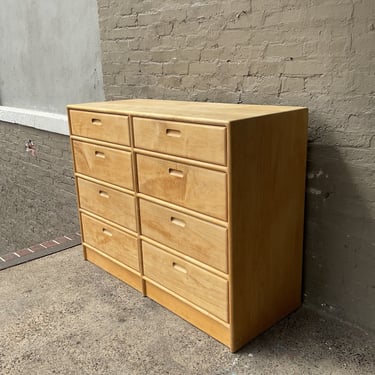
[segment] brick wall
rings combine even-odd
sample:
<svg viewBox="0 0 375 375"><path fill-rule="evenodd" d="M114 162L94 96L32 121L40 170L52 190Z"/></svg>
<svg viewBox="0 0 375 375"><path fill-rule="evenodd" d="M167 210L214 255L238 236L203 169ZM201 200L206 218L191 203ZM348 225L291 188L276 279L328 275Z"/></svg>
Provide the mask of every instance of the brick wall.
<svg viewBox="0 0 375 375"><path fill-rule="evenodd" d="M1 209L0 232L0 255L64 235L79 231L73 175L69 137L18 125L0 122L0 205ZM25 152L25 144L31 138L36 148L36 156L32 156L31 152Z"/></svg>
<svg viewBox="0 0 375 375"><path fill-rule="evenodd" d="M253 0L189 1L185 0L143 1L98 0L105 91L107 99L114 99L140 97L241 103L278 104L307 106L310 110L305 249L305 300L361 325L375 329L375 132L374 128L375 86L375 1L371 0Z"/></svg>

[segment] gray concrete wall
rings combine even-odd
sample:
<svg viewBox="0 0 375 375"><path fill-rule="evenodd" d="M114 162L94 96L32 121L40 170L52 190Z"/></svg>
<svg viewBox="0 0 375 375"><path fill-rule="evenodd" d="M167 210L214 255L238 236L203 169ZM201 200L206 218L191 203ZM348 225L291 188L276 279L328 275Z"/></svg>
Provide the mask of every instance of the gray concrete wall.
<svg viewBox="0 0 375 375"><path fill-rule="evenodd" d="M14 107L25 108L57 113L66 113L65 104L99 100L103 100L103 88L100 56L97 5L95 0L64 1L1 0L0 22L0 105Z"/></svg>
<svg viewBox="0 0 375 375"><path fill-rule="evenodd" d="M25 126L0 122L0 210L1 214L0 227L0 255L37 243L79 231L69 137L35 129L29 126L39 127L56 131L61 130L60 121L66 127L65 118L62 114L66 114L66 104L71 103L104 100L102 77L97 6L96 0L65 1L2 0L0 14L0 120L4 106L16 108L16 122L19 118ZM25 152L25 142L30 139L35 143L37 152L36 158ZM40 118L36 115L31 115L27 109L47 112ZM11 120L12 113L6 118ZM55 125L57 116L59 122Z"/></svg>
<svg viewBox="0 0 375 375"><path fill-rule="evenodd" d="M363 326L375 329L375 129L374 119L375 95L375 2L371 0L280 1L268 0L228 0L214 1L162 0L142 1L98 0L105 90L107 99L141 97L243 103L276 104L307 106L310 111L307 189L306 200L305 261L304 283L305 301Z"/></svg>

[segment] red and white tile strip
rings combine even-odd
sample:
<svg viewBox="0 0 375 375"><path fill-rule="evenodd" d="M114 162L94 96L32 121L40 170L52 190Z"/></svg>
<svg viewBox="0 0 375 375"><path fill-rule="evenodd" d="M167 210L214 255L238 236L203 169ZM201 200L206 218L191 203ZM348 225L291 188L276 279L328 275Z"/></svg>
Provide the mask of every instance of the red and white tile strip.
<svg viewBox="0 0 375 375"><path fill-rule="evenodd" d="M81 242L81 238L80 233L76 232L76 233L68 235L61 236L54 239L37 244L12 252L10 252L0 256L0 270L16 265L32 260L61 251L80 244Z"/></svg>

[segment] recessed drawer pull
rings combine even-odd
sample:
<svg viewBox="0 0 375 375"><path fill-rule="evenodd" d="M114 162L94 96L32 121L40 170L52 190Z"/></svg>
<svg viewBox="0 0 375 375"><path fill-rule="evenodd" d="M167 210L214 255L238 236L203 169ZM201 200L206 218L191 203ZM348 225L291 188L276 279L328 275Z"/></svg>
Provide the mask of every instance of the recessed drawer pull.
<svg viewBox="0 0 375 375"><path fill-rule="evenodd" d="M181 132L180 130L172 129L166 129L166 132L167 136L176 137L181 137Z"/></svg>
<svg viewBox="0 0 375 375"><path fill-rule="evenodd" d="M106 228L102 228L102 232L106 235L110 237L112 237L112 233L108 230Z"/></svg>
<svg viewBox="0 0 375 375"><path fill-rule="evenodd" d="M169 168L168 171L170 175L177 177L182 178L184 174L183 175L183 171L171 168Z"/></svg>
<svg viewBox="0 0 375 375"><path fill-rule="evenodd" d="M185 221L182 220L174 217L171 217L170 220L172 223L176 225L181 227L185 227L186 225Z"/></svg>
<svg viewBox="0 0 375 375"><path fill-rule="evenodd" d="M102 125L102 121L99 119L93 118L91 119L92 125L94 125L98 126Z"/></svg>
<svg viewBox="0 0 375 375"><path fill-rule="evenodd" d="M186 274L187 272L186 268L185 268L178 264L174 262L173 261L172 265L175 270Z"/></svg>
<svg viewBox="0 0 375 375"><path fill-rule="evenodd" d="M95 151L95 156L97 157L105 159L103 158L105 158L105 154L104 153L99 151Z"/></svg>
<svg viewBox="0 0 375 375"><path fill-rule="evenodd" d="M109 194L107 192L100 190L99 193L100 196L105 198L109 198Z"/></svg>

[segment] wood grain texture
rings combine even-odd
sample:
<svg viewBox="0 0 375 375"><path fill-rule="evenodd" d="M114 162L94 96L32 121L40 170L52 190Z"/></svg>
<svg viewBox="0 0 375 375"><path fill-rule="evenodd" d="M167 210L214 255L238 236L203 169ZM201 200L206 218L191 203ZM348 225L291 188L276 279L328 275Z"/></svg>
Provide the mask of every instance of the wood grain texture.
<svg viewBox="0 0 375 375"><path fill-rule="evenodd" d="M188 164L194 166L205 168L211 170L215 170L225 172L228 170L227 166L205 162L200 161L192 159L188 159L181 157L169 154L164 154L157 152L138 148L134 148L133 151L137 154L153 157L160 158L178 163L186 163L188 160Z"/></svg>
<svg viewBox="0 0 375 375"><path fill-rule="evenodd" d="M131 154L130 152L78 141L74 140L72 142L76 168L76 172L84 174L124 188L133 189L133 180L132 173Z"/></svg>
<svg viewBox="0 0 375 375"><path fill-rule="evenodd" d="M141 231L140 226L139 202L139 199L135 199L136 220L137 238L137 245L139 265L139 269L142 275L142 296L146 296L145 282L143 278L143 257L141 245L140 232ZM133 184L135 188L136 194L138 190L138 174L134 149L134 139L133 122L133 118L131 115L129 118L130 134L130 138L132 149L132 158L133 180Z"/></svg>
<svg viewBox="0 0 375 375"><path fill-rule="evenodd" d="M180 258L170 254L148 243L142 242L143 261L144 269L144 275L183 297L214 315L224 321L228 321L228 283L227 281Z"/></svg>
<svg viewBox="0 0 375 375"><path fill-rule="evenodd" d="M191 102L163 100L139 99L126 100L110 101L98 103L90 103L71 105L67 107L71 109L118 114L125 114L142 117L207 124L226 125L234 121L276 113L293 111L301 107L280 106L237 104L198 102Z"/></svg>
<svg viewBox="0 0 375 375"><path fill-rule="evenodd" d="M187 303L186 303L169 291L149 281L146 281L146 292L147 296L160 304L184 319L208 334L225 345L230 346L230 332L228 326L224 323L212 318L203 312L200 311L196 308Z"/></svg>
<svg viewBox="0 0 375 375"><path fill-rule="evenodd" d="M78 185L77 177L75 173L76 171L76 164L73 147L73 140L71 135L70 138L70 147L72 154L72 159L74 172L75 180L76 201L77 207L79 212L79 197L80 195ZM70 111L68 111L68 118L70 134L71 134L72 130L72 126L71 122ZM82 246L83 256L86 261L87 259L86 250L84 246ZM79 220L80 230L81 236L83 236L83 231L82 224L81 220ZM80 214L79 217L80 219Z"/></svg>
<svg viewBox="0 0 375 375"><path fill-rule="evenodd" d="M198 219L178 211L141 199L140 204L141 233L146 236L161 243L173 248L206 264L216 268L224 272L228 272L227 265L227 229L203 220Z"/></svg>
<svg viewBox="0 0 375 375"><path fill-rule="evenodd" d="M133 120L134 134L134 141L135 147L142 148L168 154L184 157L201 161L226 165L226 127L200 125L169 121L140 118L135 117Z"/></svg>
<svg viewBox="0 0 375 375"><path fill-rule="evenodd" d="M157 204L162 205L173 210L177 210L178 211L205 221L211 222L217 225L227 228L228 226L228 222L226 221L215 218L181 206L179 206L170 202L160 200L160 199L141 193L137 192L136 194L138 198L146 200Z"/></svg>
<svg viewBox="0 0 375 375"><path fill-rule="evenodd" d="M220 277L221 278L229 281L229 274L221 271L211 266L197 260L181 252L149 238L143 235L139 235L141 240L150 244L180 258L205 270Z"/></svg>
<svg viewBox="0 0 375 375"><path fill-rule="evenodd" d="M257 335L297 308L301 304L302 247L307 131L307 110L303 110L253 119L230 125L231 151L230 179L231 203L231 262L230 266L231 284L231 305L232 333L231 349L236 350Z"/></svg>
<svg viewBox="0 0 375 375"><path fill-rule="evenodd" d="M137 290L140 291L142 290L142 277L130 269L112 259L108 257L96 250L91 248L88 246L84 246L86 255L88 260L112 275L123 281Z"/></svg>
<svg viewBox="0 0 375 375"><path fill-rule="evenodd" d="M101 250L101 251L125 265L129 266L139 272L139 262L138 255L137 238L114 227L103 222L81 213L81 219L83 231L83 241L87 244Z"/></svg>
<svg viewBox="0 0 375 375"><path fill-rule="evenodd" d="M85 253L88 259L128 283L214 337L235 351L298 307L301 302L302 254L307 127L307 108L165 101L140 99L69 106L75 166ZM99 151L99 158L109 150L131 155L129 163L122 162L117 157L102 171L86 154ZM128 144L121 143L117 137L124 139L124 135L107 135L87 133L87 129L99 129L103 118L110 130L113 122L113 132L123 132L127 126ZM117 184L127 179L122 170L125 164L135 191ZM76 111L80 117L84 110L90 112L82 117L86 122L85 127L73 123ZM116 238L114 244L102 237L106 229ZM125 126L117 124L121 117L127 118ZM128 247L132 249L132 259L129 264ZM80 147L82 142L90 144L87 149Z"/></svg>
<svg viewBox="0 0 375 375"><path fill-rule="evenodd" d="M135 209L134 197L130 195L108 187L81 178L77 178L77 182L79 193L79 204L81 208L85 209L116 223L120 225L128 228L134 231L136 230Z"/></svg>
<svg viewBox="0 0 375 375"><path fill-rule="evenodd" d="M226 195L227 187L227 179L225 173L201 168L190 165L142 155L137 155L138 180L140 192L152 196L180 205L223 220L227 219L227 199Z"/></svg>
<svg viewBox="0 0 375 375"><path fill-rule="evenodd" d="M130 145L129 136L129 132L128 117L94 112L69 110L71 135L75 135L124 145Z"/></svg>

